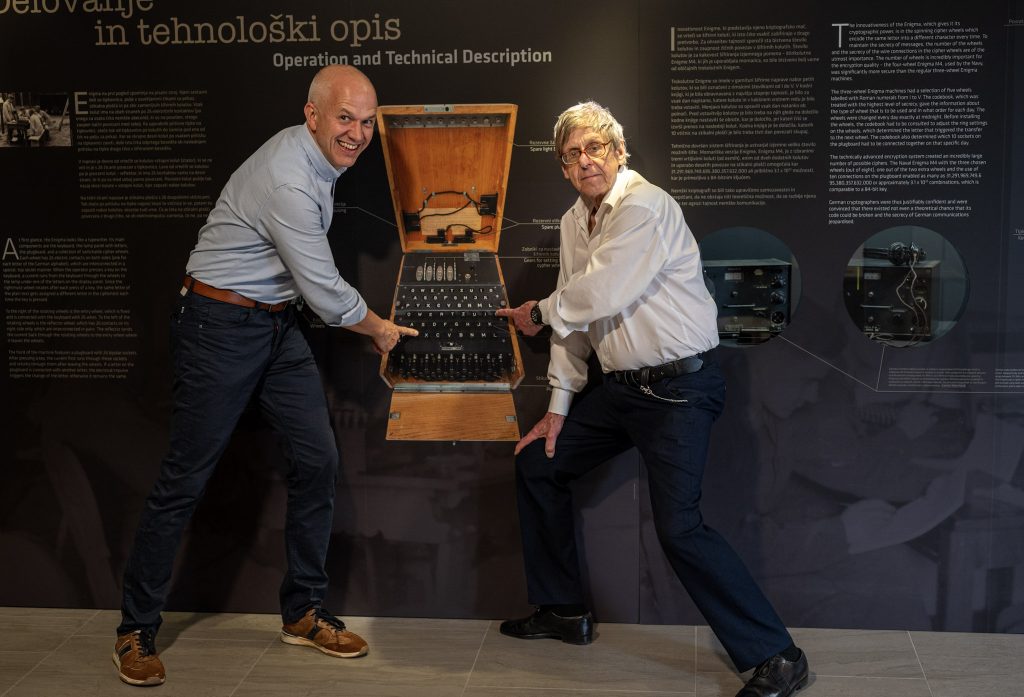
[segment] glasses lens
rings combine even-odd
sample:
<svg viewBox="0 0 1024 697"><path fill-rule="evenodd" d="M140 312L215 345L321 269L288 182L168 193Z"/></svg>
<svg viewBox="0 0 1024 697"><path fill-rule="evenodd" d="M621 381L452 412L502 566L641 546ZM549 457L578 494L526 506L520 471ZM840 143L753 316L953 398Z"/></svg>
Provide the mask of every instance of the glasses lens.
<svg viewBox="0 0 1024 697"><path fill-rule="evenodd" d="M565 153L561 156L561 160L566 164L571 164L576 163L579 159L581 155L581 151L578 149L571 149Z"/></svg>
<svg viewBox="0 0 1024 697"><path fill-rule="evenodd" d="M586 145L586 150L587 156L593 158L599 158L604 156L608 143L596 143L597 142Z"/></svg>

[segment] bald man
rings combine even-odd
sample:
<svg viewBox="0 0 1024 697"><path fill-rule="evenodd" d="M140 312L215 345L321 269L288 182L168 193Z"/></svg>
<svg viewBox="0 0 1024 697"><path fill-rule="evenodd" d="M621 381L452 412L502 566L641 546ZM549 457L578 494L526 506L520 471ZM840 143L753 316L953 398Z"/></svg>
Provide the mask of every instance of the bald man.
<svg viewBox="0 0 1024 697"><path fill-rule="evenodd" d="M331 530L338 458L318 369L296 322L295 301L300 297L328 324L368 335L379 354L390 351L402 335L415 335L415 330L398 326L370 311L359 293L340 276L326 236L332 219L335 182L369 145L374 131L378 98L366 75L349 66L330 66L313 78L304 112L306 123L281 130L234 171L200 232L189 259L171 323L174 376L170 445L154 488L146 501L124 577L122 612L113 658L122 681L132 685L163 684L166 674L154 644L170 585L172 568L183 531L246 405L255 399L280 438L288 464L288 505L285 527L287 569L280 589L283 642L315 648L331 657L352 658L367 654L368 644L323 607L328 585L325 563Z"/></svg>

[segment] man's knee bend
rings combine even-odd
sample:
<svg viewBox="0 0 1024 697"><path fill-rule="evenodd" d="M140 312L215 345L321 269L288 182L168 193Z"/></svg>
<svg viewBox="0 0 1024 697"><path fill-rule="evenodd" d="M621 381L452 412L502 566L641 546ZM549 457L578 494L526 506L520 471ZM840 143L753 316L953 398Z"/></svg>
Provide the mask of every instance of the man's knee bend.
<svg viewBox="0 0 1024 697"><path fill-rule="evenodd" d="M196 506L203 493L205 486L204 482L161 477L156 482L146 502L147 507L158 513L189 512Z"/></svg>
<svg viewBox="0 0 1024 697"><path fill-rule="evenodd" d="M526 446L515 458L515 464L518 475L522 478L530 480L541 479L548 479L552 477L554 470L551 459L547 457L545 450L545 441L541 439L533 442Z"/></svg>
<svg viewBox="0 0 1024 697"><path fill-rule="evenodd" d="M334 447L325 451L311 462L307 468L309 479L319 481L328 481L332 482L336 481L339 468L339 456L337 451Z"/></svg>
<svg viewBox="0 0 1024 697"><path fill-rule="evenodd" d="M675 541L685 540L703 531L704 527L702 515L699 510L689 511L675 511L670 515L663 515L655 517L655 525L658 537L665 544L670 544Z"/></svg>
<svg viewBox="0 0 1024 697"><path fill-rule="evenodd" d="M339 460L338 445L333 432L328 428L322 428L302 439L298 438L290 444L290 456L298 460L311 463L318 469L329 470L338 468Z"/></svg>

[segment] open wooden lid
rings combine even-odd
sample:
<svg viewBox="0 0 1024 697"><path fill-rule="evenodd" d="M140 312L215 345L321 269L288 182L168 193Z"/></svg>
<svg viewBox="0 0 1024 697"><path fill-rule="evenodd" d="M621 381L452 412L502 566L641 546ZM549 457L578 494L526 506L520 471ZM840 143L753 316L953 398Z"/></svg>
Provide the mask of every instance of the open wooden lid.
<svg viewBox="0 0 1024 697"><path fill-rule="evenodd" d="M498 252L517 108L514 104L440 104L429 105L382 106L378 108L377 120L403 252L453 252L478 251Z"/></svg>

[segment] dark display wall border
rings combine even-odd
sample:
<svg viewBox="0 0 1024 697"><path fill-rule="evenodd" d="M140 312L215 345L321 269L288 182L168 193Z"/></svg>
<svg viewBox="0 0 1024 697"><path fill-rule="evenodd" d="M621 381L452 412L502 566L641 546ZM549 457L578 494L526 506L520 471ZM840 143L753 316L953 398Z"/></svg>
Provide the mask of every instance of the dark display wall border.
<svg viewBox="0 0 1024 697"><path fill-rule="evenodd" d="M551 292L557 270L558 218L575 199L554 157L551 128L561 109L587 98L604 103L624 125L632 167L676 197L699 241L720 310L721 359L729 381L728 405L715 430L706 476L704 517L735 544L789 626L1019 632L1024 630L1024 333L1024 170L1022 93L1024 7L1018 2L868 4L840 2L707 3L635 0L596 10L592 3L519 2L482 15L451 4L210 3L133 0L89 3L0 0L0 92L8 103L0 138L0 507L0 605L118 607L126 549L166 445L170 398L167 319L195 236L232 170L273 133L300 122L310 78L323 64L356 64L375 82L381 105L509 103L518 107L498 253L510 305ZM305 330L322 372L342 464L330 557L330 609L339 614L492 618L518 614L526 604L514 496L512 447L508 442L403 442L386 440L390 392L368 341L309 317ZM284 465L268 428L255 413L244 418L186 534L169 609L275 612L283 559ZM602 621L693 623L700 619L661 554L653 529L643 462L628 452L577 485L589 594ZM330 239L338 268L380 315L390 309L402 255L381 147L376 140L338 184ZM516 414L525 432L546 409L546 340L520 340L523 379L514 392Z"/></svg>

